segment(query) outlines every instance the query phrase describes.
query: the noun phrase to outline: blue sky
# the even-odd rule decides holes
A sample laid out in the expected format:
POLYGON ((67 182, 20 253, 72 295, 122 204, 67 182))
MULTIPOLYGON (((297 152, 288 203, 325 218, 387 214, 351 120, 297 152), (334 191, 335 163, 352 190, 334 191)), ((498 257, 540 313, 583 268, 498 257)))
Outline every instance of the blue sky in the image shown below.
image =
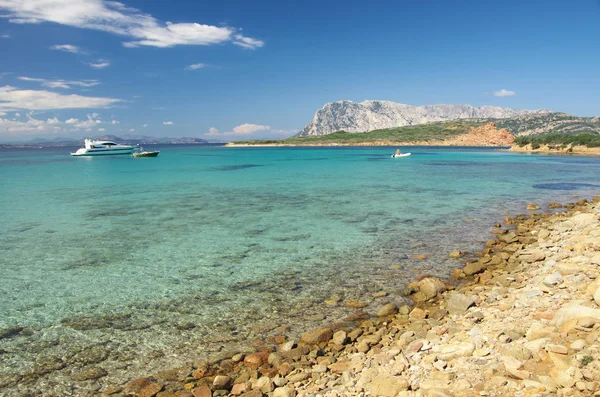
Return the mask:
POLYGON ((33 138, 80 137, 108 134, 120 135, 189 136, 224 141, 240 139, 286 137, 302 129, 325 103, 343 99, 356 101, 379 99, 414 105, 456 103, 532 109, 546 108, 582 116, 600 116, 600 3, 593 0, 561 1, 454 1, 450 0, 342 1, 285 0, 157 1, 153 0, 114 2, 99 0, 0 0, 0 142, 29 140, 33 138))

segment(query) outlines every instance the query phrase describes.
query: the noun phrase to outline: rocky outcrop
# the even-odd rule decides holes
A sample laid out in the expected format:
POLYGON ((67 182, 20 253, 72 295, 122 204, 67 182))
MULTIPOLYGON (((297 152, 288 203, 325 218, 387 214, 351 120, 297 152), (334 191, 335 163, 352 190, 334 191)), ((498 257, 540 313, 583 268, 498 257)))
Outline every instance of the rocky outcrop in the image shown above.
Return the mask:
POLYGON ((297 136, 301 137, 306 136, 323 135, 342 130, 348 132, 366 132, 381 129, 422 124, 431 122, 461 119, 483 119, 487 118, 500 119, 548 111, 544 110, 521 110, 488 106, 476 107, 469 105, 458 105, 448 104, 421 106, 414 106, 387 101, 369 100, 358 103, 345 100, 326 104, 323 108, 317 111, 313 119, 297 136))
POLYGON ((505 129, 498 129, 494 121, 481 126, 471 128, 467 134, 460 135, 443 142, 445 145, 458 146, 510 146, 514 141, 514 136, 505 129))

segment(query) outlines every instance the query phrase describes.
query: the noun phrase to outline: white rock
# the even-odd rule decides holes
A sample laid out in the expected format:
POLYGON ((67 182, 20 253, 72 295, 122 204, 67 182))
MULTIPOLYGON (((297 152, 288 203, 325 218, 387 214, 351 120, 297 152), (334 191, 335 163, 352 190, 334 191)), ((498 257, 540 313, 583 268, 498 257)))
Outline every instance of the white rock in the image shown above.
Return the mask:
POLYGON ((574 304, 574 305, 561 308, 555 315, 554 320, 555 324, 559 327, 563 325, 566 322, 573 319, 578 320, 585 318, 590 318, 595 320, 600 321, 600 309, 596 309, 584 306, 578 304, 574 304))
POLYGON ((561 283, 563 279, 562 275, 557 271, 556 271, 551 274, 545 277, 543 281, 544 284, 548 286, 552 286, 557 285, 561 283))

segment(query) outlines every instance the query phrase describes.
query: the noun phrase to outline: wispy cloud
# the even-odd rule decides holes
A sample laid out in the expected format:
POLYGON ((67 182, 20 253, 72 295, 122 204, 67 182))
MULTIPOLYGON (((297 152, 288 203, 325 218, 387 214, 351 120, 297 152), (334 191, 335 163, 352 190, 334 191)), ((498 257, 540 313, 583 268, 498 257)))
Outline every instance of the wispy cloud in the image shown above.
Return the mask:
POLYGON ((185 69, 188 70, 195 70, 205 68, 206 65, 203 63, 196 63, 198 64, 193 64, 186 67, 185 69))
POLYGON ((41 90, 21 90, 11 86, 4 86, 0 88, 0 111, 8 111, 21 109, 36 110, 62 109, 75 108, 107 108, 116 103, 121 102, 121 99, 110 98, 81 96, 76 94, 64 95, 49 91, 41 90))
POLYGON ((102 69, 107 67, 111 65, 110 61, 102 59, 99 59, 96 63, 92 62, 88 63, 89 66, 96 69, 102 69))
POLYGON ((0 34, 0 38, 5 39, 11 38, 12 37, 8 34, 2 34, 1 36, 0 34))
POLYGON ((211 127, 208 132, 203 135, 206 136, 249 136, 253 134, 260 133, 271 135, 284 136, 288 136, 298 131, 296 130, 288 130, 274 129, 267 125, 261 125, 246 123, 233 127, 232 131, 220 132, 216 127, 211 127))
POLYGON ((35 82, 39 82, 43 86, 50 88, 59 88, 68 89, 72 86, 87 87, 92 87, 100 84, 100 82, 96 80, 72 81, 67 81, 59 79, 57 80, 52 80, 40 78, 34 78, 21 76, 17 79, 24 81, 35 82))
POLYGON ((252 39, 254 38, 245 37, 240 34, 235 34, 233 44, 240 46, 247 49, 251 49, 253 50, 264 46, 264 42, 260 40, 252 39))
POLYGON ((126 6, 120 2, 103 0, 0 0, 0 9, 8 13, 9 23, 28 24, 46 22, 52 22, 68 26, 104 31, 126 37, 130 40, 122 44, 127 47, 149 46, 165 48, 180 45, 210 45, 230 42, 248 49, 255 49, 264 45, 263 41, 244 36, 239 33, 239 29, 226 26, 220 27, 195 23, 182 23, 162 22, 151 16, 137 9, 126 6))
POLYGON ((171 125, 175 124, 171 121, 167 121, 162 123, 164 125, 171 125))
POLYGON ((497 97, 501 97, 512 96, 516 95, 516 93, 517 92, 504 89, 501 89, 501 90, 494 92, 493 95, 497 97))
MULTIPOLYGON (((74 45, 66 44, 62 44, 64 45, 55 45, 50 47, 52 50, 68 52, 77 54, 79 53, 83 53, 80 48, 74 45)), ((0 9, 2 8, 2 4, 0 1, 0 9)))

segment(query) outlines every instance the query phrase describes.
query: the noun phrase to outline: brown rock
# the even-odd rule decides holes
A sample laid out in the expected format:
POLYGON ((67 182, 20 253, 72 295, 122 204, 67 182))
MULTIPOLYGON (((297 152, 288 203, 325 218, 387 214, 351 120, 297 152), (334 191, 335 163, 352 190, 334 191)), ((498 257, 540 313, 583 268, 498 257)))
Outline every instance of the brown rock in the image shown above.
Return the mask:
POLYGON ((514 232, 510 231, 508 233, 501 235, 498 236, 497 239, 502 242, 508 244, 518 241, 518 237, 517 236, 514 232))
POLYGON ((246 383, 240 383, 234 385, 231 390, 231 394, 236 395, 242 394, 242 393, 246 392, 246 391, 248 387, 246 383))
POLYGON ((353 299, 346 302, 346 306, 352 308, 363 308, 369 305, 367 304, 369 303, 362 302, 353 299))
POLYGON ((377 316, 379 317, 383 317, 398 313, 398 307, 393 303, 388 303, 380 308, 377 312, 377 316))
POLYGON ((124 389, 126 394, 139 394, 142 389, 147 386, 151 384, 153 382, 148 378, 138 378, 132 380, 128 382, 124 389))
POLYGON ((451 258, 459 258, 465 255, 464 254, 461 250, 456 249, 452 251, 447 255, 451 258))
POLYGON ((303 343, 307 345, 315 345, 323 342, 327 342, 332 339, 333 335, 333 330, 330 328, 319 328, 305 333, 301 336, 300 343, 303 343))
POLYGON ((422 309, 416 307, 410 312, 409 316, 410 318, 419 319, 423 319, 427 318, 427 312, 422 309))
POLYGON ((193 396, 196 397, 212 397, 212 393, 208 386, 204 384, 197 388, 192 391, 193 396))
POLYGON ((482 272, 485 268, 485 267, 482 263, 478 262, 471 262, 466 264, 464 268, 461 270, 463 271, 465 275, 469 276, 482 272))
POLYGON ((413 255, 412 258, 416 260, 423 260, 427 259, 427 256, 426 255, 418 254, 417 255, 413 255))
POLYGON ((164 385, 160 383, 151 383, 142 389, 139 394, 138 397, 153 397, 163 389, 164 385))
POLYGON ((252 367, 258 367, 264 364, 268 361, 268 354, 265 352, 260 352, 256 353, 250 354, 245 357, 243 362, 245 366, 252 367))

